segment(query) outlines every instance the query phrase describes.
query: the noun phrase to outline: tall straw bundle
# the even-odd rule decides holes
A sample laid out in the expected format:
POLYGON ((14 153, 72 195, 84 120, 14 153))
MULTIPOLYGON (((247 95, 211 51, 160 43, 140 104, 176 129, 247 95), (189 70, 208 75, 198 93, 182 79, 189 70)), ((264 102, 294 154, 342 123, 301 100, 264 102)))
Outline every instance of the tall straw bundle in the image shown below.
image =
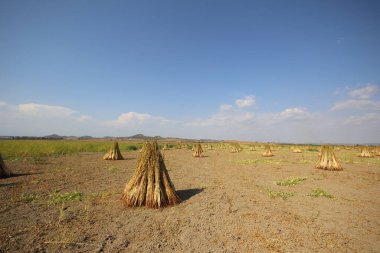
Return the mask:
POLYGON ((365 158, 369 158, 373 157, 373 153, 372 155, 368 146, 365 146, 361 148, 361 152, 359 156, 360 157, 365 158))
POLYGON ((103 159, 106 160, 123 160, 123 156, 121 154, 118 143, 119 142, 115 142, 114 141, 113 146, 109 152, 108 153, 104 155, 103 159))
POLYGON ((270 146, 269 145, 265 145, 265 149, 262 155, 264 157, 269 157, 273 156, 273 154, 270 146))
POLYGON ((378 156, 380 156, 380 147, 378 147, 380 146, 376 147, 375 151, 375 155, 378 156))
POLYGON ((242 149, 240 145, 241 144, 235 143, 230 145, 232 146, 231 147, 230 152, 234 153, 238 153, 238 152, 242 151, 242 149))
POLYGON ((12 172, 8 169, 3 160, 1 154, 0 155, 0 178, 4 178, 12 176, 12 172))
POLYGON ((127 184, 124 190, 123 196, 122 198, 124 206, 128 207, 145 206, 149 208, 159 208, 180 203, 181 201, 176 193, 174 185, 172 183, 165 165, 163 157, 156 140, 152 142, 146 142, 144 145, 143 150, 139 159, 137 167, 131 179, 127 184))
POLYGON ((192 148, 194 148, 193 153, 193 157, 202 157, 203 155, 202 156, 203 151, 202 147, 200 143, 198 143, 192 148))
POLYGON ((338 171, 343 170, 342 166, 337 162, 334 152, 333 148, 330 146, 322 146, 321 150, 321 154, 319 159, 316 165, 316 168, 319 169, 327 170, 338 171))

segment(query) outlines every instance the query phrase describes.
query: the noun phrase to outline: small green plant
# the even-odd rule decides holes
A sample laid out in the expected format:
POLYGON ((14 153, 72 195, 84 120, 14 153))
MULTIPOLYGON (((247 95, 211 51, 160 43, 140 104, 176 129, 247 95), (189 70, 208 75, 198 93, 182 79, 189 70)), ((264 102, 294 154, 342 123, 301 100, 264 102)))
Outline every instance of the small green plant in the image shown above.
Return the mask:
POLYGON ((65 209, 65 205, 63 202, 59 210, 59 215, 58 224, 59 224, 64 220, 66 216, 65 211, 66 207, 65 209))
POLYGON ((49 205, 50 204, 60 204, 65 203, 71 201, 81 201, 83 197, 83 193, 78 192, 74 191, 75 192, 63 193, 64 194, 58 193, 56 192, 50 195, 49 205))
POLYGON ((307 195, 315 198, 318 197, 335 198, 333 195, 327 192, 322 189, 318 188, 314 189, 313 189, 311 193, 307 195))
POLYGON ((119 192, 115 191, 103 191, 105 192, 90 193, 92 194, 88 195, 88 199, 91 201, 97 201, 106 199, 111 197, 117 194, 119 194, 119 192))
POLYGON ((107 168, 109 170, 107 171, 114 172, 115 172, 119 170, 119 168, 115 166, 111 166, 107 168))
POLYGON ((20 197, 21 201, 28 203, 36 201, 38 198, 39 197, 35 194, 31 193, 22 193, 21 198, 20 197))
POLYGON ((274 182, 276 185, 283 186, 293 186, 299 184, 307 179, 307 177, 294 177, 292 178, 288 178, 283 180, 279 180, 274 182))
POLYGON ((267 189, 268 193, 271 198, 283 198, 281 199, 286 200, 290 197, 294 196, 295 194, 295 192, 284 192, 278 191, 280 192, 269 190, 271 189, 267 189))

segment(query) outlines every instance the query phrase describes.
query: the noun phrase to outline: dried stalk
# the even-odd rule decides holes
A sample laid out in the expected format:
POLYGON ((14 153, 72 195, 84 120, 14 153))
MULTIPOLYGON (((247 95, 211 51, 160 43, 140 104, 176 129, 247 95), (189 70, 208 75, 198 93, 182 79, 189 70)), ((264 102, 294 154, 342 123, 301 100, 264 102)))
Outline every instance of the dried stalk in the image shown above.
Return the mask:
POLYGON ((176 192, 174 186, 171 181, 158 145, 156 141, 145 143, 134 174, 125 187, 122 199, 125 207, 145 206, 149 208, 159 208, 180 203, 181 201, 176 192))
POLYGON ((321 150, 321 154, 319 160, 316 165, 316 169, 331 170, 336 171, 343 170, 342 166, 337 162, 334 152, 333 148, 329 146, 322 146, 321 150))

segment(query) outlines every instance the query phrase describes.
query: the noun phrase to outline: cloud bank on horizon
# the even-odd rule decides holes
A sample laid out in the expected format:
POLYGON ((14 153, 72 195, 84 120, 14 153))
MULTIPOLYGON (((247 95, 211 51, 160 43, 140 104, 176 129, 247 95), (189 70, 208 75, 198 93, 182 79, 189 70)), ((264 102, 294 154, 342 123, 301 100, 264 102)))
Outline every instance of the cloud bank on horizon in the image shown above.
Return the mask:
POLYGON ((219 106, 219 110, 205 118, 166 118, 159 115, 153 115, 148 112, 121 112, 116 119, 102 120, 90 115, 82 114, 74 109, 61 106, 40 104, 35 102, 14 105, 4 101, 0 101, 0 117, 3 122, 0 126, 0 135, 26 135, 41 136, 56 133, 62 135, 91 135, 99 137, 106 136, 126 136, 141 133, 148 135, 156 135, 189 138, 234 139, 256 141, 269 141, 311 143, 376 143, 380 142, 379 128, 380 124, 380 100, 375 99, 379 85, 369 84, 363 87, 347 90, 343 100, 336 101, 328 111, 310 111, 305 107, 284 108, 280 111, 274 112, 260 112, 254 109, 256 104, 255 95, 249 95, 236 99, 234 104, 223 104, 219 106))

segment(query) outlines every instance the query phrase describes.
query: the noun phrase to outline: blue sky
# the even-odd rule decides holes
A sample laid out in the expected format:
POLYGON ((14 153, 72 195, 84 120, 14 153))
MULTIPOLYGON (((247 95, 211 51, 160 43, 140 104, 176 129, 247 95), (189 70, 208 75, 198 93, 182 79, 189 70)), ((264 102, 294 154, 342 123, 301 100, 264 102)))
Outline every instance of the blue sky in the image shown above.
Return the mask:
POLYGON ((375 1, 250 1, 205 0, 201 1, 0 1, 0 114, 3 122, 0 126, 0 135, 45 135, 53 133, 64 135, 125 136, 138 133, 180 137, 302 142, 340 142, 355 143, 380 142, 380 99, 379 95, 380 75, 380 3, 375 1))

